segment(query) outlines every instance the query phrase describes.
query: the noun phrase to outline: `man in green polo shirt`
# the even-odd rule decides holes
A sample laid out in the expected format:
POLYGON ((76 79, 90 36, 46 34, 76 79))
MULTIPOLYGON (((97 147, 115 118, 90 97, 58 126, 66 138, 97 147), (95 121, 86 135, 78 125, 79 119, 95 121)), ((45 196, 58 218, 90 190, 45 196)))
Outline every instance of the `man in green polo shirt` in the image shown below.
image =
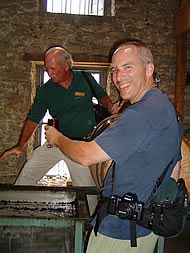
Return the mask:
MULTIPOLYGON (((4 153, 0 159, 4 159, 8 156, 13 154, 20 157, 29 139, 48 110, 53 118, 59 118, 59 130, 68 137, 74 140, 81 140, 86 137, 91 133, 96 123, 91 96, 91 89, 80 71, 72 70, 72 57, 66 49, 61 47, 52 47, 45 52, 45 66, 50 77, 50 80, 39 88, 38 90, 33 104, 25 122, 17 145, 4 153)), ((47 143, 43 145, 34 150, 34 151, 31 159, 27 161, 17 179, 15 184, 20 185, 34 185, 56 164, 61 160, 64 160, 68 166, 72 181, 73 186, 96 186, 87 167, 83 166, 76 163, 64 156, 58 148, 48 148, 47 143)), ((105 91, 95 80, 90 73, 87 73, 90 80, 102 105, 113 113, 117 112, 118 108, 116 105, 113 106, 110 98, 105 91)), ((94 196, 88 196, 89 207, 91 215, 98 201, 94 196)))

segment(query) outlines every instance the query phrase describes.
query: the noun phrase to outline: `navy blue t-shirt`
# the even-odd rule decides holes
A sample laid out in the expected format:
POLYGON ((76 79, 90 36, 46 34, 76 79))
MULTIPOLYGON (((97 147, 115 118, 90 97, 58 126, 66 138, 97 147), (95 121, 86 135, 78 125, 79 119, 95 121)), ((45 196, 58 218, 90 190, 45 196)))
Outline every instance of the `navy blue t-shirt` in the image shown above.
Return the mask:
MULTIPOLYGON (((181 153, 180 149, 182 138, 182 128, 181 123, 178 123, 175 110, 173 106, 165 95, 159 90, 151 90, 138 102, 132 105, 123 112, 119 120, 109 129, 105 131, 99 136, 95 140, 98 145, 115 161, 115 171, 114 194, 121 197, 128 192, 137 194, 138 200, 146 202, 152 191, 157 179, 172 159, 175 161, 171 165, 162 185, 162 187, 166 184, 177 161, 181 160, 181 153)), ((99 232, 105 235, 113 238, 130 240, 129 220, 120 220, 117 216, 109 215, 100 223, 99 232)), ((103 195, 110 198, 112 189, 112 169, 110 169, 104 182, 103 195)), ((137 237, 142 237, 152 232, 137 225, 137 237)))

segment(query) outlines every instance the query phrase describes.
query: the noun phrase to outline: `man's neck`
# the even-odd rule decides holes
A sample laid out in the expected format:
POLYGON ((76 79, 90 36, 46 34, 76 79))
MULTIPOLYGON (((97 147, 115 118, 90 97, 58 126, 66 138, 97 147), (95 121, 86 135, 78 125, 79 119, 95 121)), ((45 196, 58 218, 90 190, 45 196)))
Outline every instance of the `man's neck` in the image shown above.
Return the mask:
POLYGON ((136 101, 130 103, 135 103, 141 100, 148 91, 152 89, 157 89, 157 88, 154 82, 153 78, 150 78, 147 82, 143 90, 138 96, 135 100, 136 101))
POLYGON ((69 70, 66 74, 65 78, 66 79, 61 82, 59 82, 59 85, 67 89, 70 87, 72 80, 72 71, 69 70))

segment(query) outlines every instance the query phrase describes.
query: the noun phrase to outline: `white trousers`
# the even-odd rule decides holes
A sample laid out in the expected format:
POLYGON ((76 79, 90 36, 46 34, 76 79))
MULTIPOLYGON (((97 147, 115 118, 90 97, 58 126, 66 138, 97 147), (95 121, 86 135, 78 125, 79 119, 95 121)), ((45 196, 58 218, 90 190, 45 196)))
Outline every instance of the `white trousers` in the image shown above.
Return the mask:
MULTIPOLYGON (((31 158, 26 162, 19 175, 14 185, 35 185, 49 170, 61 160, 65 161, 68 167, 72 181, 72 186, 95 186, 94 180, 92 178, 89 168, 74 162, 65 156, 59 149, 55 147, 49 148, 47 146, 47 141, 44 145, 39 147, 34 150, 31 158)), ((93 213, 97 205, 97 196, 88 195, 87 197, 90 213, 91 214, 93 213)))

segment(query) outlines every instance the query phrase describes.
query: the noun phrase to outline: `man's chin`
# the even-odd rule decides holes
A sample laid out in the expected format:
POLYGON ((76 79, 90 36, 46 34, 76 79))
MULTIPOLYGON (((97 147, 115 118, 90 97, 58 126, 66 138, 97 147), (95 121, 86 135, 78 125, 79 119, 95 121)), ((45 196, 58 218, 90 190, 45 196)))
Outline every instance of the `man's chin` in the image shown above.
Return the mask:
POLYGON ((53 83, 57 83, 57 80, 55 78, 51 78, 51 80, 53 83))
POLYGON ((126 94, 126 92, 120 92, 120 96, 121 96, 123 100, 129 100, 129 96, 130 95, 126 94))

